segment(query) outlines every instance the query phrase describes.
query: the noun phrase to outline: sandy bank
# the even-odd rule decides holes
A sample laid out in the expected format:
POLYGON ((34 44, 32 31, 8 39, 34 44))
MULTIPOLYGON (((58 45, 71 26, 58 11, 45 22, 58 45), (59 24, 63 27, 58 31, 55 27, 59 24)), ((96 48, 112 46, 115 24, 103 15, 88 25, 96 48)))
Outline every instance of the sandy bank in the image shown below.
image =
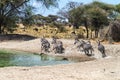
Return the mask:
MULTIPOLYGON (((67 64, 61 65, 49 66, 45 66, 39 67, 41 66, 25 67, 12 67, 0 68, 0 80, 120 80, 120 46, 119 44, 115 45, 114 44, 108 45, 110 44, 105 44, 106 50, 106 52, 108 56, 107 58, 101 58, 101 54, 97 51, 96 46, 97 46, 96 43, 91 43, 94 44, 95 52, 94 51, 95 57, 98 59, 91 61, 86 62, 82 62, 67 64)), ((39 39, 34 39, 36 40, 24 41, 14 41, 0 42, 0 48, 3 49, 3 48, 10 49, 21 50, 26 51, 35 52, 39 53, 40 51, 40 43, 39 39)), ((73 40, 66 40, 62 39, 64 46, 67 49, 65 54, 63 55, 73 55, 84 54, 82 53, 77 51, 73 45, 73 40)), ((51 41, 51 39, 48 40, 51 41)))

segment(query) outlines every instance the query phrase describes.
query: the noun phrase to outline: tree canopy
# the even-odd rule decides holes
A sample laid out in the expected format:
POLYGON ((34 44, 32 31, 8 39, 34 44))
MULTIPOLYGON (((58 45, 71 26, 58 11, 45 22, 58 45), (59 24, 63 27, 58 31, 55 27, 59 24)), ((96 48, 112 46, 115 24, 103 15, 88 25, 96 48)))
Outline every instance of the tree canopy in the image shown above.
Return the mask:
MULTIPOLYGON (((31 6, 29 2, 31 1, 29 0, 0 0, 0 34, 4 33, 6 31, 4 30, 11 31, 12 31, 16 25, 16 23, 22 20, 24 23, 31 23, 31 21, 32 17, 31 17, 33 14, 32 10, 34 9, 33 6, 31 6)), ((58 5, 57 1, 60 1, 58 0, 35 0, 37 1, 44 5, 47 9, 48 8, 52 6, 57 7, 58 5)))
MULTIPOLYGON (((17 25, 17 23, 22 23, 25 25, 30 25, 34 24, 39 25, 48 24, 52 25, 51 24, 57 27, 63 26, 62 20, 66 20, 67 19, 69 23, 73 25, 75 29, 77 29, 81 26, 84 26, 85 28, 86 33, 87 33, 86 37, 89 38, 89 31, 93 31, 95 32, 95 36, 97 39, 99 31, 99 30, 105 26, 108 26, 110 22, 111 22, 117 19, 120 19, 120 4, 115 5, 107 4, 102 2, 96 1, 91 2, 93 3, 86 4, 75 2, 68 2, 65 7, 62 8, 58 13, 58 15, 51 15, 51 14, 47 16, 43 16, 39 14, 35 14, 35 7, 33 7, 30 3, 31 0, 1 0, 0 5, 0 34, 4 34, 4 33, 9 31, 12 32, 17 25), (57 21, 61 19, 61 22, 59 21, 60 22, 57 21)), ((43 8, 58 7, 58 1, 60 0, 34 0, 37 1, 41 6, 41 4, 45 7, 43 8)))
POLYGON ((91 29, 95 31, 95 36, 97 39, 98 35, 99 29, 103 27, 104 26, 109 24, 110 20, 112 20, 116 19, 117 15, 118 13, 119 15, 119 5, 114 6, 116 5, 107 4, 102 2, 94 1, 94 2, 87 4, 82 4, 76 7, 69 9, 68 10, 68 16, 69 14, 68 20, 69 22, 78 27, 82 25, 85 26, 87 34, 86 38, 87 37, 88 39, 88 33, 89 35, 88 29, 91 29))

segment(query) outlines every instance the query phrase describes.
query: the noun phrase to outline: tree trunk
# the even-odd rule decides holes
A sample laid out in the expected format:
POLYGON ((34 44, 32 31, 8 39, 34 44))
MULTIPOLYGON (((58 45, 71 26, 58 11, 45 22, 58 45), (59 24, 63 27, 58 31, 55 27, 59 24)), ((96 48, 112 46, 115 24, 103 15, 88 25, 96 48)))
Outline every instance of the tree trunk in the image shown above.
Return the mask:
POLYGON ((2 34, 2 23, 0 21, 0 34, 2 34))
POLYGON ((86 34, 87 32, 86 38, 89 38, 89 32, 87 22, 86 20, 84 23, 84 25, 86 29, 86 34))
POLYGON ((95 29, 95 38, 98 38, 98 31, 99 33, 98 29, 95 29))
POLYGON ((86 27, 86 31, 87 33, 86 38, 89 38, 89 32, 88 27, 86 27))
POLYGON ((93 38, 92 34, 92 30, 90 34, 91 40, 93 38))
POLYGON ((2 29, 4 18, 4 17, 1 13, 0 16, 0 34, 2 34, 2 29))

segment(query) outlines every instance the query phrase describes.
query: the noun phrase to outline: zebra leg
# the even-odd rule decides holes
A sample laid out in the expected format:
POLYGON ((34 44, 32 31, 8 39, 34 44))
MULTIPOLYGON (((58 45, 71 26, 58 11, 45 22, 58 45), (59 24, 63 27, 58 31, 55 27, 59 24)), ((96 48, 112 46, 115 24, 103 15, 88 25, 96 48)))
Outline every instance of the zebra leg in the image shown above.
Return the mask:
POLYGON ((92 54, 89 55, 94 56, 93 51, 93 49, 90 49, 90 53, 92 54))
POLYGON ((105 57, 106 57, 105 51, 103 49, 102 54, 103 59, 105 57))
POLYGON ((85 54, 88 56, 91 56, 91 54, 89 54, 89 50, 85 50, 85 54))
POLYGON ((55 47, 54 46, 53 50, 56 55, 57 52, 57 48, 55 47))
POLYGON ((62 45, 60 48, 60 52, 62 55, 63 50, 62 49, 62 45))
POLYGON ((87 50, 87 56, 90 56, 93 55, 88 52, 91 50, 87 50))
POLYGON ((88 54, 87 50, 84 50, 85 55, 89 56, 88 55, 88 54))

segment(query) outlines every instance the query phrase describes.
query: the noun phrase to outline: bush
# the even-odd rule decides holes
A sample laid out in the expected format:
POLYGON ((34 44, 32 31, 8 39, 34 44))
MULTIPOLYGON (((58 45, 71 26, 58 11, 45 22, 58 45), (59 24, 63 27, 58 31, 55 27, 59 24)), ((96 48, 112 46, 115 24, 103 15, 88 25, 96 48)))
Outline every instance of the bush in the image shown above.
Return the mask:
POLYGON ((110 25, 109 36, 112 37, 113 40, 116 41, 120 41, 120 21, 115 21, 110 25))

